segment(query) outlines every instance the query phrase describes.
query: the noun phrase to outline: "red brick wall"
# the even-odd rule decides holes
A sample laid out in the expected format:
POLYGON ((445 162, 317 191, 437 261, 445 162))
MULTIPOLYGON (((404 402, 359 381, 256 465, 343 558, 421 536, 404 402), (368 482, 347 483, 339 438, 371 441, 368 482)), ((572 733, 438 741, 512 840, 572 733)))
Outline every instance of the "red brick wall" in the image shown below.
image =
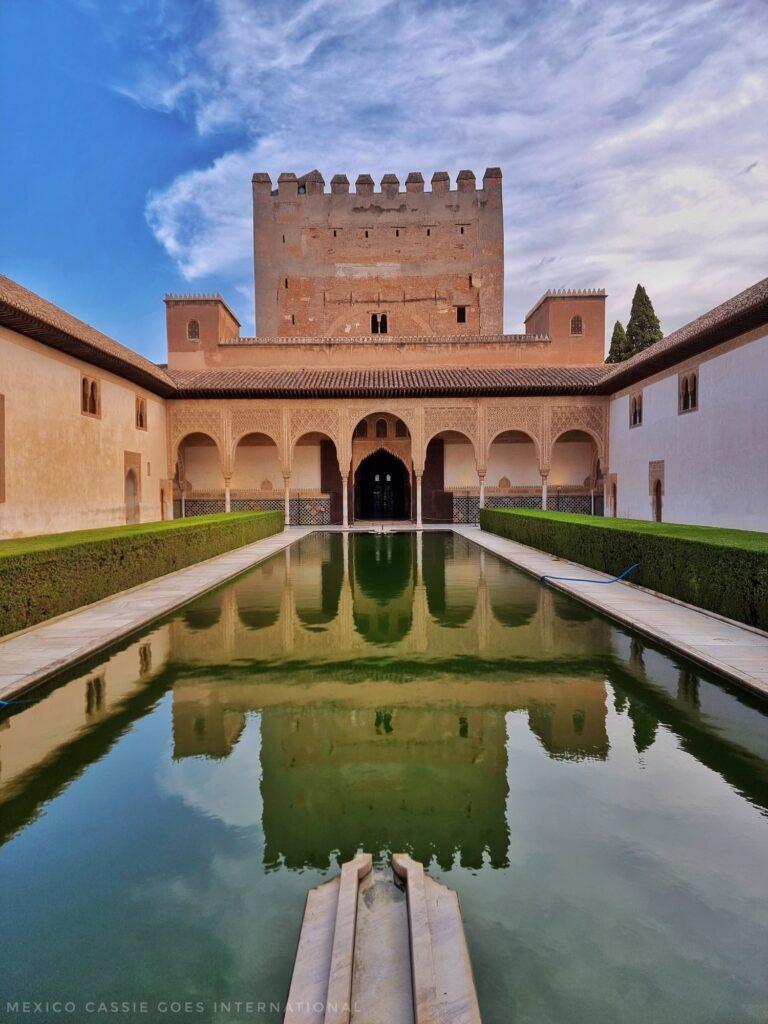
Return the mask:
POLYGON ((345 180, 333 180, 331 193, 325 192, 321 178, 300 179, 282 174, 274 195, 267 175, 254 175, 254 245, 257 336, 338 337, 371 334, 371 314, 387 313, 389 336, 498 334, 503 330, 503 235, 501 173, 487 171, 479 190, 471 172, 462 172, 454 191, 442 171, 433 178, 431 192, 412 174, 402 192, 398 183, 383 179, 379 193, 361 176, 351 194, 345 180), (466 306, 466 322, 457 321, 457 306, 466 306))

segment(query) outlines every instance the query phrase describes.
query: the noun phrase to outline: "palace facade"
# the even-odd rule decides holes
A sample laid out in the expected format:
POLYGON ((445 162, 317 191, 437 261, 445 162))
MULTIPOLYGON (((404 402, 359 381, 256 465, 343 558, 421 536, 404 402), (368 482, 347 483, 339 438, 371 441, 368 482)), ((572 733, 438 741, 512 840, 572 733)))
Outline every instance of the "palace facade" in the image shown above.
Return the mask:
POLYGON ((379 191, 361 174, 352 193, 344 175, 335 176, 327 193, 320 173, 280 175, 276 190, 266 174, 253 175, 256 338, 241 338, 238 318, 219 295, 166 295, 168 364, 153 363, 7 278, 0 278, 0 537, 12 537, 237 509, 283 508, 290 523, 347 525, 359 521, 472 522, 481 506, 530 507, 768 530, 768 278, 756 284, 621 365, 605 366, 605 292, 598 290, 550 290, 528 311, 524 334, 503 334, 503 236, 501 171, 490 167, 478 188, 473 173, 462 170, 453 190, 444 172, 434 174, 429 192, 416 172, 401 187, 394 175, 385 175, 379 191))

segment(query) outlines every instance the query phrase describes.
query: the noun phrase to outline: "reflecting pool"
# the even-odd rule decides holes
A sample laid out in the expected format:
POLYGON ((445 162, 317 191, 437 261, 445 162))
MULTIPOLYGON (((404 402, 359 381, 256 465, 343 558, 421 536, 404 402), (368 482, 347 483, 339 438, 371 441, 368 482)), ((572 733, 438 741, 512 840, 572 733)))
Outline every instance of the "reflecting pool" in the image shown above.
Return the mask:
POLYGON ((0 723, 0 869, 2 881, 3 1019, 62 1020, 53 1008, 22 1013, 22 1001, 70 1000, 73 1020, 278 1021, 287 990, 306 892, 362 848, 384 863, 392 850, 407 850, 460 895, 485 1024, 647 1024, 651 1022, 764 1022, 768 1016, 768 719, 759 703, 520 573, 460 536, 446 532, 341 535, 315 532, 250 572, 3 713, 0 723))

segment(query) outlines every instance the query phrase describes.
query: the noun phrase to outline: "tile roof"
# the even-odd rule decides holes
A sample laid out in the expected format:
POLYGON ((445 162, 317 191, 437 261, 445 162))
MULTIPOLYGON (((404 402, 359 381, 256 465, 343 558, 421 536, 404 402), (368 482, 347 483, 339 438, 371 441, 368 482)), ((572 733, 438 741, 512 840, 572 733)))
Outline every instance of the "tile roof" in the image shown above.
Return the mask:
POLYGON ((0 275, 0 324, 24 334, 60 351, 128 379, 153 392, 168 397, 174 393, 174 385, 167 373, 149 360, 112 339, 4 275, 0 275))
POLYGON ((607 373, 605 367, 541 367, 485 368, 467 367, 462 368, 408 369, 294 369, 280 370, 258 369, 170 370, 169 375, 177 385, 179 397, 222 397, 227 396, 284 398, 301 397, 399 397, 512 395, 591 394, 607 373))
POLYGON ((608 297, 605 289, 599 288, 571 289, 565 288, 560 289, 550 289, 543 293, 534 305, 525 316, 524 320, 527 321, 543 302, 549 298, 593 298, 595 297, 604 298, 608 297))
POLYGON ((600 387, 600 393, 613 393, 743 333, 768 323, 768 276, 722 303, 624 362, 612 364, 600 387))

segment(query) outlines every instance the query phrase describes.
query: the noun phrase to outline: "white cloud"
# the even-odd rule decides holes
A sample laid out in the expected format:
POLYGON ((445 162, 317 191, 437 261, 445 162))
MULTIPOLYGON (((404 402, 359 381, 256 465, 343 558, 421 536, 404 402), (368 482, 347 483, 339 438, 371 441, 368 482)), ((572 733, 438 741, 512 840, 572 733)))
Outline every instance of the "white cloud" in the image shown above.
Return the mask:
POLYGON ((765 149, 767 85, 762 49, 768 18, 763 0, 623 0, 602 4, 563 0, 551 4, 449 0, 440 4, 385 0, 362 0, 353 6, 332 0, 307 0, 292 5, 252 0, 202 0, 208 28, 194 39, 169 12, 163 46, 149 56, 141 75, 121 87, 141 104, 188 113, 204 135, 240 128, 247 141, 204 169, 192 169, 149 198, 147 216, 155 235, 189 279, 218 276, 232 288, 243 288, 251 277, 250 175, 255 170, 303 172, 317 165, 328 181, 335 172, 382 174, 420 169, 428 180, 432 171, 501 165, 505 176, 507 272, 507 327, 517 330, 525 310, 547 286, 604 286, 610 291, 609 319, 625 318, 636 281, 644 282, 668 331, 765 274, 768 166, 765 149))

